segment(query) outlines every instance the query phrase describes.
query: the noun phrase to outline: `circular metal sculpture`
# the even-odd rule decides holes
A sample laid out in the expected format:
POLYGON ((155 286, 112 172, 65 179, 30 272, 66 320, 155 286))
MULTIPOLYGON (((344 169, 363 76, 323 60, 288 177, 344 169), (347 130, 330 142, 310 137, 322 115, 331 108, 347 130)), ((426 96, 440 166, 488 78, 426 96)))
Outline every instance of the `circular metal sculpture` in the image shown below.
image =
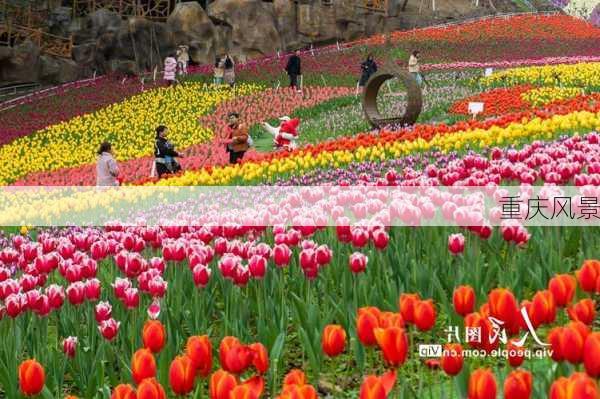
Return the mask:
POLYGON ((362 103, 365 115, 370 124, 375 127, 381 127, 389 124, 412 125, 415 123, 422 109, 422 93, 419 85, 411 74, 394 65, 392 66, 387 65, 371 76, 364 88, 362 103), (380 113, 377 106, 377 99, 378 93, 382 85, 388 80, 394 78, 398 78, 404 85, 407 91, 407 106, 404 115, 400 115, 392 117, 383 117, 380 113))

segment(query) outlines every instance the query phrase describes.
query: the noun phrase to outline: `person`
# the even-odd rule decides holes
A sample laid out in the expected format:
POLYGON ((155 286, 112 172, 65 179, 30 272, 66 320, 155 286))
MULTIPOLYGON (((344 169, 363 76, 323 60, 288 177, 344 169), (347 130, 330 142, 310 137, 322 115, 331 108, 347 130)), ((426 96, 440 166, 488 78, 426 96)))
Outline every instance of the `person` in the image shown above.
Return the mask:
POLYGON ((155 167, 159 178, 165 174, 175 173, 181 170, 181 167, 175 159, 177 157, 182 157, 182 155, 175 150, 173 145, 167 138, 167 134, 168 130, 166 126, 161 125, 156 128, 156 134, 154 150, 155 162, 155 167))
POLYGON ((233 60, 228 53, 225 57, 224 62, 224 79, 225 83, 229 85, 231 87, 233 87, 235 83, 235 65, 233 60))
POLYGON ((213 73, 214 77, 213 82, 216 85, 220 85, 223 83, 225 59, 221 57, 217 57, 215 63, 213 73))
POLYGON ((301 76, 301 60, 299 56, 300 54, 299 50, 296 50, 294 54, 289 58, 285 69, 289 77, 290 81, 290 87, 294 88, 299 91, 298 84, 298 76, 301 76))
POLYGON ((173 54, 169 54, 165 59, 164 64, 164 73, 163 78, 166 82, 168 87, 175 83, 177 66, 177 62, 173 54))
POLYGON ((279 127, 274 127, 266 122, 263 123, 264 129, 272 135, 274 139, 273 141, 275 149, 279 150, 282 149, 290 151, 294 150, 297 146, 296 141, 299 137, 297 129, 301 121, 297 118, 292 119, 288 116, 284 116, 279 118, 281 122, 279 127))
POLYGON ((366 59, 361 65, 361 76, 359 82, 359 87, 364 88, 364 87, 371 76, 376 72, 378 67, 376 63, 373 58, 372 54, 369 54, 366 59))
POLYGON ((119 171, 117 163, 112 154, 112 148, 110 143, 105 141, 100 146, 97 152, 98 158, 96 170, 97 174, 97 180, 96 182, 97 186, 119 186, 119 171))
POLYGON ((409 73, 411 73, 417 82, 418 85, 421 86, 423 82, 423 79, 420 73, 419 58, 420 54, 418 50, 414 50, 409 58, 408 69, 409 73))
POLYGON ((247 128, 239 122, 239 113, 233 112, 228 115, 228 124, 226 130, 226 138, 225 142, 227 145, 226 150, 229 154, 229 160, 230 164, 234 164, 241 160, 249 147, 249 136, 247 128))
POLYGON ((180 45, 177 51, 177 61, 178 65, 177 66, 180 74, 185 75, 187 75, 187 69, 189 61, 189 47, 185 45, 180 45))

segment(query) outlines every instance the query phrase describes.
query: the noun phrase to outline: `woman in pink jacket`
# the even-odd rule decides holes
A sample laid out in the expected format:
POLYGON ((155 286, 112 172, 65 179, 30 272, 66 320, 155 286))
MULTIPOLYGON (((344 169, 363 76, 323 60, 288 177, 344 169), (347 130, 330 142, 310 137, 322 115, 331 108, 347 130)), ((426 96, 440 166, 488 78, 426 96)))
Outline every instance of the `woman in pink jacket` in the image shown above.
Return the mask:
POLYGON ((163 77, 167 84, 167 86, 171 86, 175 83, 177 66, 177 61, 174 56, 175 55, 170 54, 165 58, 164 65, 164 73, 163 77))

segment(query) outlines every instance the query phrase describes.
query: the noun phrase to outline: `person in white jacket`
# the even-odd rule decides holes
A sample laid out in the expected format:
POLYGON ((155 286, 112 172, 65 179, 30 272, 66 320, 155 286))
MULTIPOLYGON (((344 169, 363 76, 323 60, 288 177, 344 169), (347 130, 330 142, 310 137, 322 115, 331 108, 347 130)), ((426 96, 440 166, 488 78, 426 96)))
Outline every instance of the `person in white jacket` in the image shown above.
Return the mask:
POLYGON ((97 174, 97 186, 119 186, 119 169, 117 163, 112 154, 111 144, 107 142, 103 142, 98 151, 98 158, 96 170, 97 174))
POLYGON ((291 119, 289 116, 284 116, 278 119, 282 122, 278 127, 274 127, 265 121, 263 124, 263 128, 273 136, 273 141, 275 149, 282 149, 290 151, 297 148, 297 142, 299 135, 297 131, 300 121, 298 118, 291 119))
POLYGON ((188 72, 187 67, 188 69, 189 58, 189 47, 185 45, 181 45, 180 47, 179 45, 177 52, 177 56, 178 70, 181 75, 187 75, 188 72))

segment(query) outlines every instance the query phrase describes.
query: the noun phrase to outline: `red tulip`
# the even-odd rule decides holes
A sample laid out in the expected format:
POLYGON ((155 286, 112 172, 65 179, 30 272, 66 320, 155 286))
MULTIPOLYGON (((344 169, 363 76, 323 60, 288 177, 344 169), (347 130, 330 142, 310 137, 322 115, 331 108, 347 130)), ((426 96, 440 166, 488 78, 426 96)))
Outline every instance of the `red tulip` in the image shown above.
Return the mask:
POLYGON ((554 297, 557 306, 562 307, 567 306, 572 300, 574 296, 577 282, 575 278, 571 275, 567 274, 558 274, 549 281, 548 288, 554 297))
POLYGON ((495 377, 491 370, 487 369, 477 369, 470 374, 468 385, 468 399, 495 399, 497 394, 497 386, 495 377))
POLYGON ((516 345, 514 340, 510 339, 508 342, 506 349, 508 352, 508 361, 511 367, 515 368, 521 366, 525 358, 525 348, 516 345))
POLYGON ((195 285, 200 287, 204 287, 208 284, 212 272, 210 268, 202 264, 197 264, 193 269, 193 278, 195 285))
POLYGON ((488 301, 490 308, 490 315, 504 322, 504 326, 507 332, 511 335, 515 334, 519 331, 522 317, 518 308, 516 299, 510 290, 502 288, 493 289, 488 296, 488 301))
POLYGON ((531 303, 531 311, 529 312, 530 321, 535 328, 542 324, 549 324, 553 323, 556 317, 556 306, 554 301, 554 297, 548 289, 543 291, 539 291, 535 294, 531 303))
POLYGON ((386 248, 389 242, 389 236, 386 230, 382 228, 377 229, 372 232, 373 243, 376 249, 382 250, 386 248))
POLYGON ((391 327, 384 329, 380 328, 376 328, 374 332, 378 345, 382 351, 385 361, 391 366, 397 367, 403 364, 406 360, 408 352, 408 339, 404 330, 404 329, 396 327, 391 327))
POLYGON ((237 386, 237 380, 235 376, 225 371, 220 369, 211 375, 209 385, 209 393, 210 399, 229 399, 231 391, 237 386))
POLYGON ((206 334, 202 336, 193 336, 188 339, 186 346, 186 354, 191 360, 195 368, 197 369, 201 376, 206 377, 210 372, 212 368, 212 345, 210 340, 206 334))
POLYGON ((34 359, 24 360, 19 366, 18 372, 20 391, 27 396, 33 396, 38 394, 43 390, 45 383, 45 372, 42 365, 34 359))
POLYGON ((312 385, 304 384, 306 385, 284 385, 283 389, 281 393, 276 399, 317 399, 318 397, 317 393, 315 389, 312 385))
POLYGON ((264 374, 268 371, 269 367, 269 359, 268 352, 265 346, 261 343, 254 343, 248 346, 252 352, 252 364, 259 373, 264 374))
POLYGON ((264 381, 262 377, 258 376, 254 376, 243 383, 237 386, 230 392, 229 399, 257 399, 261 396, 264 389, 264 381))
POLYGON ((414 309, 414 323, 420 331, 427 331, 434 327, 436 319, 436 312, 433 300, 429 299, 430 300, 425 300, 419 301, 415 304, 414 309))
POLYGON ((128 384, 118 384, 114 389, 111 396, 111 399, 136 399, 136 393, 132 386, 128 384))
POLYGON ((324 353, 330 357, 334 357, 340 354, 344 351, 346 343, 346 333, 342 326, 338 325, 332 325, 330 324, 325 327, 322 334, 322 349, 324 353))
POLYGON ((332 252, 327 245, 323 244, 323 245, 318 246, 315 251, 316 253, 316 258, 317 262, 321 267, 330 263, 332 258, 332 252))
POLYGON ((414 323, 414 311, 416 303, 421 300, 419 294, 405 294, 400 294, 399 303, 399 309, 403 319, 407 323, 414 323))
POLYGON ((164 327, 160 321, 156 320, 148 320, 143 327, 142 335, 142 339, 144 347, 148 349, 154 353, 159 353, 163 348, 165 344, 166 340, 166 332, 164 327))
POLYGON ((115 320, 111 318, 106 320, 102 321, 98 327, 103 337, 109 341, 115 338, 117 334, 119 329, 120 323, 115 320))
POLYGON ((600 332, 592 332, 586 337, 583 350, 583 361, 587 374, 597 379, 600 375, 600 332))
POLYGON ((354 227, 352 228, 351 229, 351 241, 353 246, 358 248, 362 248, 363 247, 367 244, 369 240, 369 236, 368 232, 364 229, 360 227, 354 227))
POLYGON ((283 383, 285 385, 305 385, 307 381, 306 376, 302 370, 297 369, 293 369, 285 375, 283 383))
POLYGON ((567 308, 567 312, 571 320, 575 321, 579 321, 587 325, 591 325, 595 318, 595 301, 587 298, 578 302, 567 308))
POLYGON ((69 301, 72 305, 77 305, 82 304, 85 300, 85 285, 82 281, 77 281, 69 285, 66 290, 67 297, 69 301))
POLYGON ((285 244, 276 244, 273 249, 273 258, 276 266, 281 267, 287 266, 289 264, 292 254, 292 252, 289 247, 285 244))
POLYGON ((463 252, 465 247, 465 239, 463 235, 459 233, 457 234, 451 234, 448 238, 448 248, 450 252, 454 255, 457 255, 463 252))
POLYGON ((101 323, 103 321, 110 319, 112 314, 112 307, 110 303, 102 301, 95 305, 95 318, 97 322, 97 323, 101 323))
POLYGON ((366 269, 368 261, 368 257, 365 255, 359 252, 355 252, 350 256, 349 261, 349 266, 351 271, 356 274, 364 272, 366 269))
POLYGON ((69 336, 63 340, 63 351, 67 357, 72 358, 75 356, 76 349, 78 341, 77 337, 71 336, 69 336))
POLYGON ((384 328, 393 327, 397 327, 404 328, 405 326, 404 321, 399 313, 389 312, 379 312, 379 327, 384 328))
POLYGON ((364 307, 358 309, 356 324, 357 334, 359 339, 364 346, 374 346, 377 342, 374 333, 374 329, 379 327, 380 315, 380 310, 375 307, 364 307))
POLYGON ((569 378, 563 377, 556 380, 551 386, 549 396, 550 399, 597 399, 600 394, 596 382, 584 373, 573 373, 569 378))
POLYGON ((227 336, 222 339, 219 349, 220 362, 223 369, 235 374, 241 373, 249 367, 252 361, 252 352, 246 345, 242 345, 236 337, 227 336))
POLYGON ((166 394, 161 384, 154 378, 147 378, 139 383, 137 391, 137 399, 166 399, 166 394))
POLYGON ((261 279, 265 276, 266 272, 267 264, 267 260, 263 257, 259 255, 253 255, 249 260, 248 264, 249 272, 252 277, 257 279, 261 279))
POLYGON ((142 380, 155 377, 157 369, 155 358, 150 350, 143 348, 136 351, 132 357, 131 366, 132 377, 136 384, 140 384, 142 380))
POLYGON ((596 260, 585 260, 581 268, 576 272, 576 276, 580 286, 583 291, 592 293, 595 292, 598 286, 598 281, 600 278, 600 261, 596 260))
POLYGON ((87 300, 92 301, 96 301, 100 298, 101 290, 101 285, 99 280, 95 278, 94 278, 87 280, 85 284, 85 296, 87 300))
POLYGON ((467 285, 461 285, 463 286, 456 287, 453 294, 453 302, 454 308, 456 313, 464 317, 468 314, 474 312, 475 302, 475 294, 474 290, 471 286, 467 285))
POLYGON ((169 383, 174 393, 178 395, 186 395, 193 390, 196 374, 196 370, 190 358, 186 356, 177 356, 171 363, 169 371, 169 383))
POLYGON ((457 343, 449 343, 444 346, 443 354, 442 355, 440 364, 445 373, 452 376, 459 374, 463 367, 464 360, 463 355, 463 349, 461 345, 457 343))
POLYGON ((392 370, 379 377, 374 375, 369 375, 365 377, 361 386, 359 394, 359 399, 386 399, 393 388, 396 380, 396 371, 392 370))
POLYGON ((521 370, 513 370, 506 378, 504 384, 504 399, 527 399, 531 398, 532 390, 532 376, 529 371, 521 370))

